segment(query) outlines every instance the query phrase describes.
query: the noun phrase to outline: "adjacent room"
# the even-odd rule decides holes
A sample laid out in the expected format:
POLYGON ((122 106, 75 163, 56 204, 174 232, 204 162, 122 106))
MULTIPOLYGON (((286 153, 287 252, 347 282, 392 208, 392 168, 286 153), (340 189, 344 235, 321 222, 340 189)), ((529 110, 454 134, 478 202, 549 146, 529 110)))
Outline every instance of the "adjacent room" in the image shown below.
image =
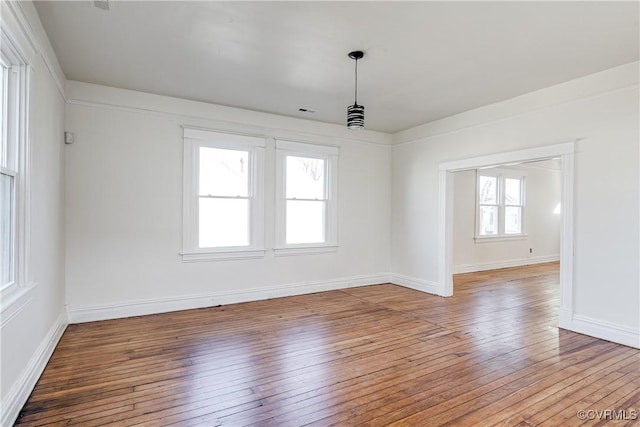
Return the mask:
POLYGON ((0 194, 0 370, 1 425, 351 426, 522 425, 634 425, 640 416, 640 4, 636 2, 476 2, 436 1, 388 2, 25 0, 0 2, 1 135, 0 194))

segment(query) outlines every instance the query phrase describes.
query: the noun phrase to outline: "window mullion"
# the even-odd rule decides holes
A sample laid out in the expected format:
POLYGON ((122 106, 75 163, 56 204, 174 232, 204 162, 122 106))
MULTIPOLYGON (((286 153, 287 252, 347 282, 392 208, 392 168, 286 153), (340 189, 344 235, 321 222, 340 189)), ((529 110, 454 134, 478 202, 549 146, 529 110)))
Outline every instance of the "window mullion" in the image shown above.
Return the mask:
POLYGON ((248 167, 247 198, 249 199, 253 199, 255 195, 255 183, 256 173, 255 168, 257 163, 256 154, 255 150, 250 150, 248 155, 249 163, 248 167))
POLYGON ((499 206, 498 209, 498 235, 505 235, 506 199, 506 193, 504 190, 504 175, 500 174, 497 181, 498 197, 499 206))

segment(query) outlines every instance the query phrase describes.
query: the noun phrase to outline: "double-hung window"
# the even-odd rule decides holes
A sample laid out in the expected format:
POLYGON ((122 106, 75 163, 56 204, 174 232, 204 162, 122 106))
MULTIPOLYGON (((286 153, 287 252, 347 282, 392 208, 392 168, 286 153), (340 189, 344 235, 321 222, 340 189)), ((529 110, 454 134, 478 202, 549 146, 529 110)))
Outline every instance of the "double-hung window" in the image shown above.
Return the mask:
POLYGON ((276 141, 276 148, 276 255, 286 255, 319 252, 334 251, 337 246, 337 179, 338 147, 283 141, 276 141))
POLYGON ((1 290, 11 287, 15 282, 14 254, 15 250, 15 193, 17 170, 14 159, 12 159, 14 150, 7 137, 7 125, 9 121, 8 112, 8 79, 10 68, 3 59, 0 63, 1 81, 1 98, 2 118, 0 122, 0 130, 2 141, 0 157, 0 246, 1 253, 0 266, 1 290))
POLYGON ((477 170, 477 239, 496 237, 524 236, 525 192, 525 176, 499 170, 477 170))
POLYGON ((264 256, 264 248, 263 163, 265 140, 261 138, 221 133, 204 130, 184 128, 184 148, 183 253, 183 261, 197 261, 219 259, 255 258, 264 256))
POLYGON ((1 112, 0 129, 0 295, 7 296, 19 287, 27 284, 28 225, 29 203, 28 168, 28 96, 30 69, 16 45, 3 33, 0 42, 0 108, 1 112))

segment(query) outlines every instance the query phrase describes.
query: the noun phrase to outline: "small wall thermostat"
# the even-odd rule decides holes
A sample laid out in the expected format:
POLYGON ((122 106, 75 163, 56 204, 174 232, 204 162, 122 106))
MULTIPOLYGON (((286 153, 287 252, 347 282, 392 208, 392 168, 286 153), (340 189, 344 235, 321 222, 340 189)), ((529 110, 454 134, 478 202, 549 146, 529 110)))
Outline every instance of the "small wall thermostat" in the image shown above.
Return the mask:
POLYGON ((73 144, 74 140, 74 134, 70 132, 65 132, 64 135, 64 140, 65 144, 73 144))

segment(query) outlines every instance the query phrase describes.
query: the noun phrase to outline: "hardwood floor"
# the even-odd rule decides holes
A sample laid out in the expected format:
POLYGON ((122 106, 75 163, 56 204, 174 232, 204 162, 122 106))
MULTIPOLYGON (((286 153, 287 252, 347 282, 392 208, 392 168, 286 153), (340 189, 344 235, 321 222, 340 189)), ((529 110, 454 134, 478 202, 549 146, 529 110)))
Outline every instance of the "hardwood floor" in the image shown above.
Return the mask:
POLYGON ((591 419, 599 415, 594 411, 623 410, 607 417, 616 425, 637 425, 633 410, 640 411, 640 350, 557 329, 558 293, 558 264, 553 263, 455 276, 455 297, 442 298, 387 284, 234 305, 69 326, 16 423, 20 425, 128 426, 133 425, 225 426, 378 425, 417 426, 456 425, 553 426, 602 425, 606 420, 581 420, 577 413, 583 409, 591 419))

